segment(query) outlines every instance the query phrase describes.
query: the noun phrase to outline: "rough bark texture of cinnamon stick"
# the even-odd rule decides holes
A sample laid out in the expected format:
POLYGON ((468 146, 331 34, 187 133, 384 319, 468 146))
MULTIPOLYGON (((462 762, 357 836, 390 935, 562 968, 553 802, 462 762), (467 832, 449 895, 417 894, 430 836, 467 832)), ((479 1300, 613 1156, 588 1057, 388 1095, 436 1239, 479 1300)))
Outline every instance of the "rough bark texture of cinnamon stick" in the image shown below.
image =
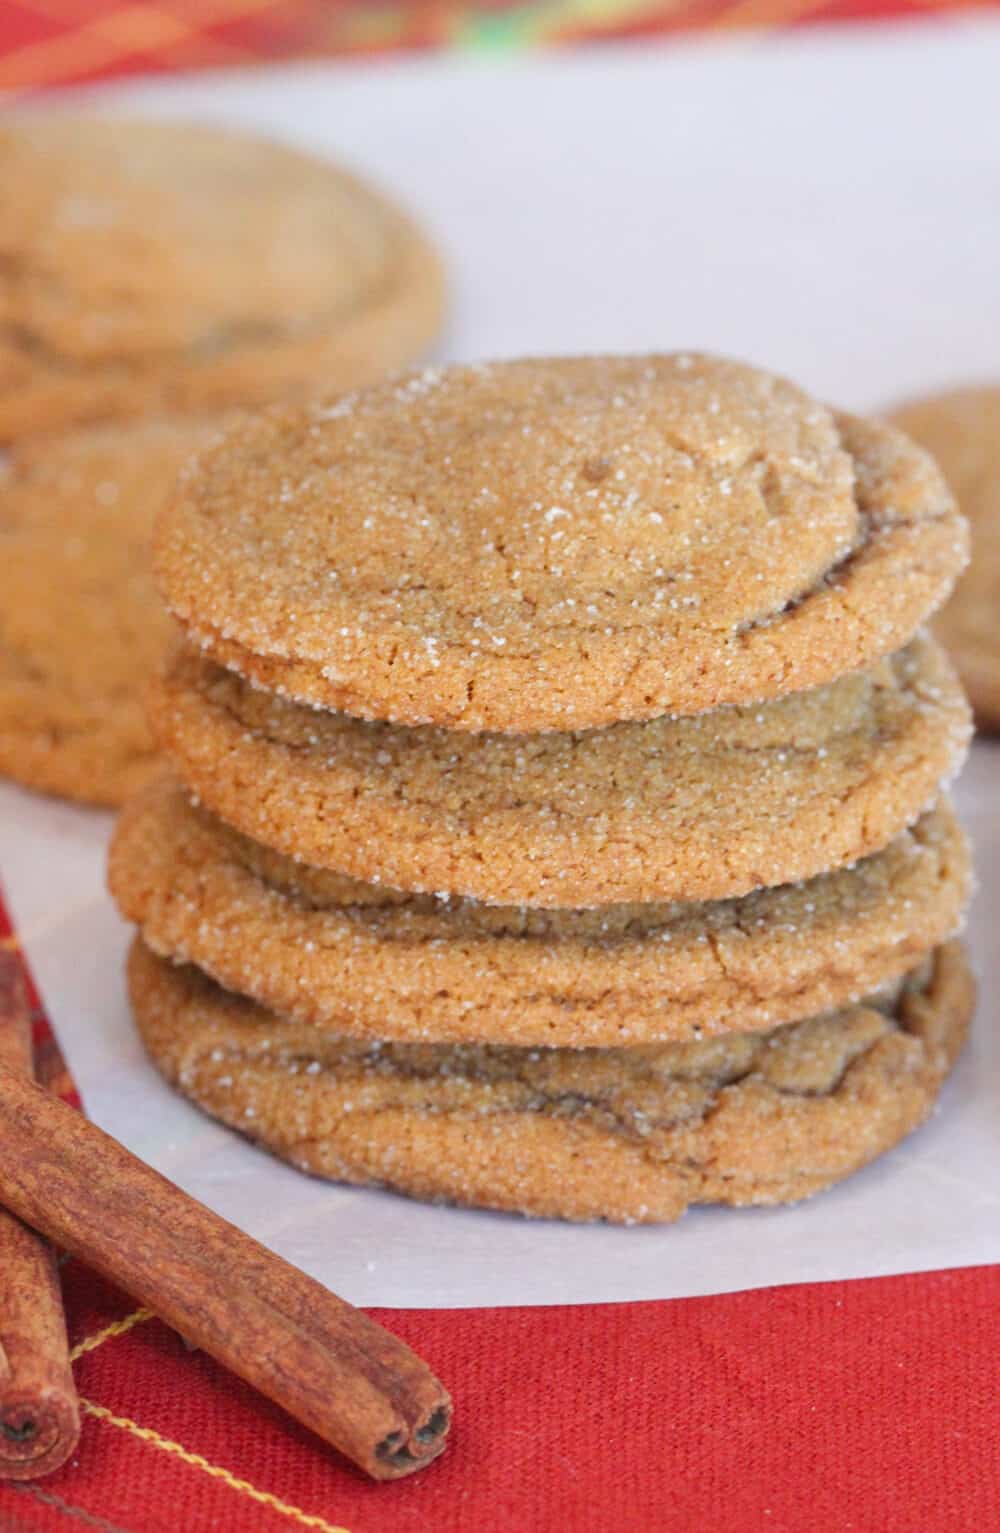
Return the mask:
POLYGON ((388 1480, 421 1468, 442 1450, 450 1421, 450 1397, 428 1368, 407 1346, 364 1315, 191 1198, 96 1127, 27 1080, 0 1065, 0 1200, 96 1271, 116 1282, 174 1328, 312 1429, 375 1478, 388 1480))
MULTIPOLYGON (((46 1242, 5 1209, 0 1209, 0 1478, 35 1479, 60 1467, 74 1450, 79 1436, 79 1409, 70 1364, 60 1288, 53 1253, 46 1242)), ((19 969, 13 953, 0 950, 0 1067, 26 1078, 32 1071, 30 1020, 19 969)))

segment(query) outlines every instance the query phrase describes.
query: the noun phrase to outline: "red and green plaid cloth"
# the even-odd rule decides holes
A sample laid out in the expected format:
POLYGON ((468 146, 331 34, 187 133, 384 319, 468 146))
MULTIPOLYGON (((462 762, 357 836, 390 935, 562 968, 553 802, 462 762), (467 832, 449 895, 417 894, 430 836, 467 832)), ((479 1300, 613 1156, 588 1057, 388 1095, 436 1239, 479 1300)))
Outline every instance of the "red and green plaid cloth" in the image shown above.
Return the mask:
MULTIPOLYGON (((245 1533, 293 1533, 644 1533, 959 1533, 1000 1528, 1000 1267, 801 1286, 674 1302, 492 1310, 377 1312, 423 1354, 456 1395, 457 1418, 449 1450, 429 1471, 394 1485, 372 1486, 306 1432, 128 1300, 70 1261, 62 1271, 85 1424, 77 1458, 35 1486, 0 1486, 0 1533, 245 1533)), ((730 0, 643 4, 635 0, 562 0, 547 4, 373 4, 360 0, 165 0, 152 4, 99 0, 0 0, 0 87, 18 92, 127 73, 252 64, 257 60, 450 46, 497 49, 677 32, 948 11, 954 0, 730 0)), ((33 993, 38 1072, 52 1090, 77 1100, 38 995, 33 993)), ((17 946, 0 896, 0 943, 17 946)))
POLYGON ((817 22, 939 13, 996 4, 996 0, 536 0, 532 3, 492 0, 457 3, 447 0, 215 0, 137 0, 0 0, 0 90, 22 91, 133 73, 244 66, 264 60, 362 55, 391 51, 455 48, 491 51, 748 27, 787 28, 817 22))

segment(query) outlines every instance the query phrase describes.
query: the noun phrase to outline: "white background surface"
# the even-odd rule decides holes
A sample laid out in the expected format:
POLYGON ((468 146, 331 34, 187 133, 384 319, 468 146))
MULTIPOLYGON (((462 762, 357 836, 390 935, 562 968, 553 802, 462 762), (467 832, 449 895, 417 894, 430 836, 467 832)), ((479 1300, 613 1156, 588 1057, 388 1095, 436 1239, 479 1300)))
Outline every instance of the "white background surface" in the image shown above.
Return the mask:
MULTIPOLYGON (((439 355, 458 358, 596 349, 712 348, 781 369, 839 405, 879 408, 903 395, 961 380, 1000 376, 1000 113, 1000 23, 982 22, 692 44, 600 50, 497 64, 435 60, 357 67, 307 67, 142 84, 100 93, 102 103, 255 125, 346 158, 409 202, 435 233, 451 264, 456 294, 451 329, 439 355)), ((1000 1261, 1000 967, 995 933, 1000 906, 1000 747, 978 746, 957 794, 976 843, 982 885, 970 932, 984 991, 974 1038, 931 1124, 863 1174, 804 1205, 787 1210, 699 1210, 665 1229, 579 1228, 413 1204, 391 1194, 324 1186, 276 1164, 172 1095, 145 1061, 127 1016, 120 969, 127 936, 102 888, 109 819, 0 785, 0 873, 48 1007, 92 1117, 185 1187, 356 1302, 418 1306, 574 1302, 677 1296, 780 1283, 1000 1261)))

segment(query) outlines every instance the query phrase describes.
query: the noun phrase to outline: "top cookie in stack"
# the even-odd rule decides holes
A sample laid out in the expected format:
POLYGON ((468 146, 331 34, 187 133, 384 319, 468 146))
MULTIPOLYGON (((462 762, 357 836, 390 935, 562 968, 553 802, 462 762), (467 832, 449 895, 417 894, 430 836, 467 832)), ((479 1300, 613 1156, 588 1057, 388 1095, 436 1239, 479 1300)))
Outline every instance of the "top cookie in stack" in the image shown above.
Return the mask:
POLYGON ((362 717, 466 731, 565 731, 759 701, 830 681, 899 649, 945 597, 966 557, 965 527, 933 462, 895 430, 828 411, 782 379, 737 363, 684 356, 527 362, 434 371, 337 401, 324 411, 274 413, 214 453, 162 532, 157 560, 166 601, 206 654, 252 681, 300 701, 362 717))
POLYGON ((681 356, 522 362, 428 372, 313 408, 272 410, 203 453, 158 529, 157 578, 188 639, 153 692, 154 728, 189 791, 165 781, 126 809, 112 849, 111 887, 144 936, 130 961, 133 1007, 154 1060, 198 1102, 309 1170, 470 1203, 578 1218, 671 1219, 692 1201, 769 1202, 805 1195, 864 1163, 923 1119, 959 1047, 972 1003, 968 971, 951 937, 968 898, 968 852, 941 787, 962 761, 969 710, 943 653, 916 630, 947 594, 965 557, 965 528, 931 459, 892 428, 833 414, 781 379, 733 362, 681 356))

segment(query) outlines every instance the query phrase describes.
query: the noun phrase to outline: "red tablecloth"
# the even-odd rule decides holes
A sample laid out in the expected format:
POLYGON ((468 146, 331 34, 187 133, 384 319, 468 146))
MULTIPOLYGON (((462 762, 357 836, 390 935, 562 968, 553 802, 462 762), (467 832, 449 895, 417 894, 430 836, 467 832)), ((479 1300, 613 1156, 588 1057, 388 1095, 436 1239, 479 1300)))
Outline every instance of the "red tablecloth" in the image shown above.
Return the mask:
POLYGON ((0 1491, 0 1527, 69 1531, 71 1516, 106 1533, 203 1533, 246 1529, 290 1533, 293 1526, 358 1533, 695 1533, 970 1533, 1000 1526, 1000 1414, 995 1361, 1000 1343, 1000 1269, 797 1287, 678 1302, 547 1309, 377 1312, 379 1318, 415 1346, 447 1381, 459 1403, 453 1437, 445 1456, 424 1473, 387 1487, 366 1483, 293 1423, 153 1320, 127 1326, 135 1308, 70 1264, 66 1284, 73 1338, 91 1347, 76 1365, 87 1417, 77 1462, 31 1489, 0 1491))
MULTIPOLYGON (((448 1452, 432 1469, 398 1485, 374 1486, 202 1354, 190 1354, 166 1328, 71 1262, 63 1277, 85 1423, 77 1459, 35 1486, 0 1487, 0 1529, 165 1533, 308 1528, 327 1533, 580 1533, 606 1529, 632 1533, 813 1533, 943 1533, 1000 1529, 1000 1268, 795 1287, 675 1302, 505 1310, 378 1312, 425 1356, 457 1397, 457 1419, 448 1452)), ((949 1, 869 0, 705 0, 699 4, 565 3, 542 6, 328 3, 319 0, 177 0, 124 6, 117 0, 0 0, 0 87, 19 89, 136 70, 229 65, 259 57, 452 44, 503 46, 705 26, 775 24, 951 8, 949 1)), ((39 1070, 51 1088, 72 1100, 72 1085, 39 1005, 35 1009, 39 1070)), ((15 943, 0 900, 0 942, 15 943)))

